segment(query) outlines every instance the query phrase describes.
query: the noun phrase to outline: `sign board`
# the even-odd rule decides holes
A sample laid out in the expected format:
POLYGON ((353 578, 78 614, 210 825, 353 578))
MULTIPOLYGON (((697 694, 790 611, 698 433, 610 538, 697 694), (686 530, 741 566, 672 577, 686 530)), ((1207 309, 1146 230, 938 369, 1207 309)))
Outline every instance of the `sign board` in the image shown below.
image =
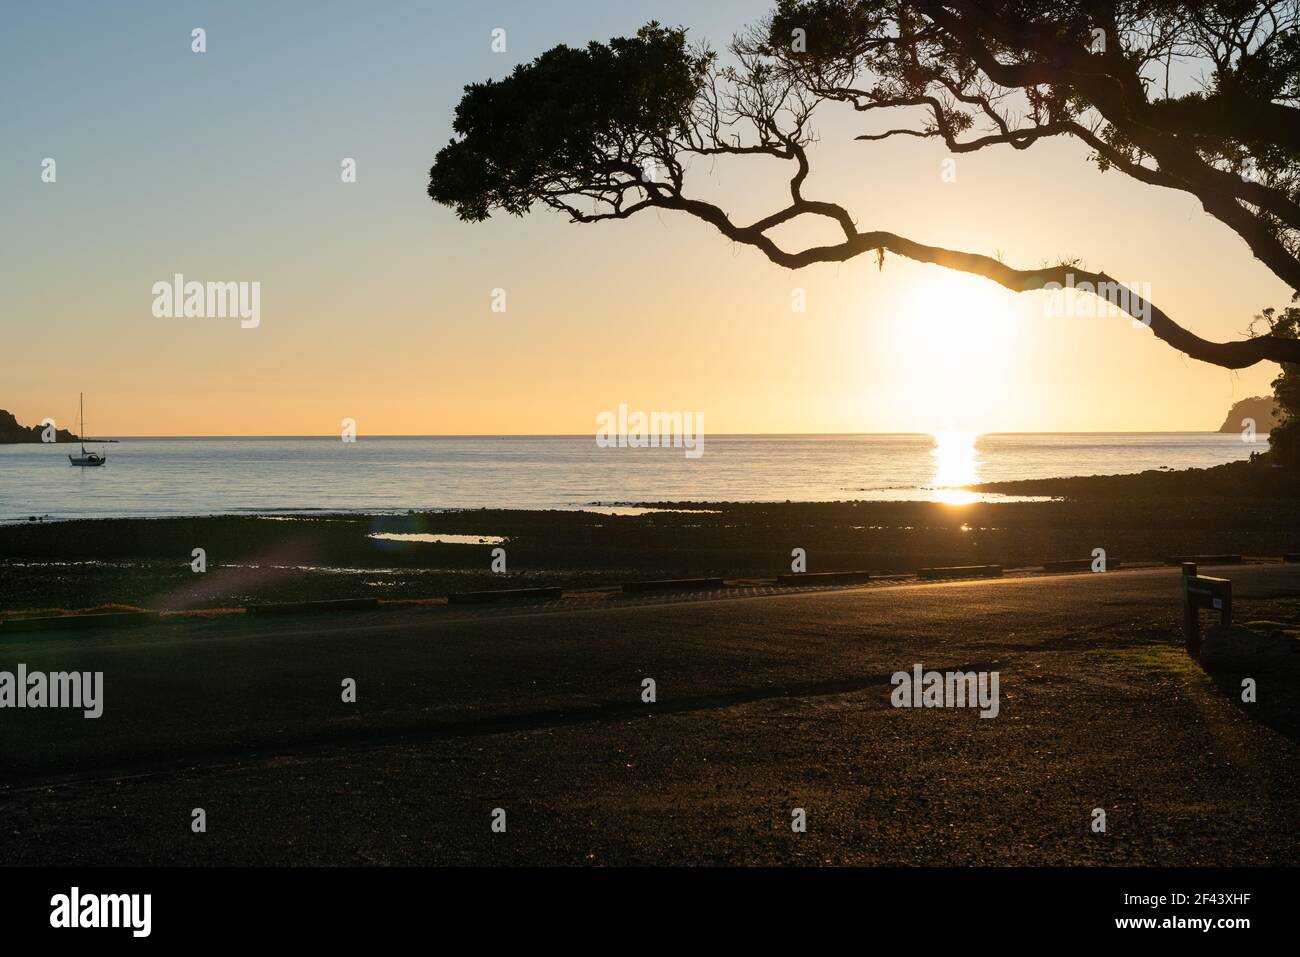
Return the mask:
POLYGON ((1230 625, 1232 609, 1232 582, 1227 579, 1196 575, 1193 568, 1182 576, 1184 604, 1184 629, 1186 645, 1189 655, 1199 656, 1200 642, 1199 613, 1202 608, 1218 612, 1221 625, 1230 625))

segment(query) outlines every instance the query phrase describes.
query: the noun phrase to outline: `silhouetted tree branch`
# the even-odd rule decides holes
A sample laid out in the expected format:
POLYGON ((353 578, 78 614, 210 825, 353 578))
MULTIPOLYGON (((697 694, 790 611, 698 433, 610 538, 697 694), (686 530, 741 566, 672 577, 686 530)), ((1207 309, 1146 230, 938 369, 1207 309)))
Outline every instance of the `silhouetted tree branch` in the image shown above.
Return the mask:
POLYGON ((650 23, 635 35, 578 50, 558 46, 502 80, 470 85, 456 111, 455 139, 440 151, 430 172, 429 195, 467 220, 481 220, 498 208, 519 216, 540 201, 582 223, 625 218, 650 207, 685 212, 790 269, 886 252, 988 278, 1016 292, 1084 282, 1118 295, 1111 303, 1148 322, 1155 336, 1193 358, 1233 369, 1263 361, 1300 362, 1300 340, 1270 333, 1231 343, 1204 340, 1110 277, 1068 263, 1018 270, 991 257, 930 246, 890 232, 859 229, 845 207, 805 196, 812 115, 827 100, 848 103, 861 112, 921 107, 929 122, 860 136, 867 141, 902 135, 941 138, 953 153, 1003 145, 1023 150, 1044 137, 1070 135, 1090 145, 1099 164, 1154 185, 1191 192, 1280 278, 1300 290, 1300 243, 1295 132, 1289 125, 1300 90, 1300 43, 1295 42, 1296 4, 1075 2, 1050 4, 945 2, 887 3, 853 0, 781 0, 771 18, 732 42, 733 65, 720 68, 711 50, 687 45, 685 31, 650 23), (793 164, 786 205, 746 225, 738 225, 721 207, 688 195, 683 182, 692 157, 766 156, 793 164), (1194 55, 1215 69, 1206 90, 1149 98, 1150 67, 1194 55), (787 251, 768 233, 804 215, 832 220, 844 238, 832 244, 787 251), (1248 158, 1254 179, 1239 175, 1248 158))

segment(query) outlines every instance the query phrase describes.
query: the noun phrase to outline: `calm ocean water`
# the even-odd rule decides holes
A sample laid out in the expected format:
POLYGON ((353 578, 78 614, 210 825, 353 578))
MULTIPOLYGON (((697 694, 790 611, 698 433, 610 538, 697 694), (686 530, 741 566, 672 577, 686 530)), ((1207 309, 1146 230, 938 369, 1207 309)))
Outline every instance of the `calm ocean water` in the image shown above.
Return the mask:
POLYGON ((360 511, 482 507, 555 508, 651 501, 878 500, 966 500, 939 489, 982 481, 1136 472, 1156 468, 1205 467, 1247 457, 1254 449, 1234 433, 1123 433, 1119 434, 987 434, 983 435, 707 436, 702 457, 689 460, 680 449, 601 449, 592 436, 360 438, 350 445, 335 438, 128 439, 99 447, 109 458, 104 468, 72 468, 65 457, 76 445, 0 445, 0 521, 24 520, 33 515, 63 518, 283 512, 303 510, 360 511))

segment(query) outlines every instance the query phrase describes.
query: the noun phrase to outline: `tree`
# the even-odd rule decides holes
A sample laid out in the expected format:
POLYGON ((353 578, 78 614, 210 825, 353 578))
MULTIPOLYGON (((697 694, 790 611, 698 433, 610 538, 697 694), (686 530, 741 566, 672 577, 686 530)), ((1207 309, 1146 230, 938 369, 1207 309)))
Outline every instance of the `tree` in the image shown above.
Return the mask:
POLYGON ((886 252, 986 277, 1016 292, 1085 283, 1151 328, 1156 336, 1190 357, 1232 369, 1263 361, 1300 362, 1300 340, 1273 331, 1229 343, 1204 340, 1103 272, 1086 271, 1074 261, 1021 270, 989 256, 931 246, 891 232, 860 229, 844 206, 804 196, 813 111, 826 102, 848 103, 861 112, 920 107, 925 118, 920 124, 859 135, 864 142, 904 135, 941 138, 953 153, 1005 146, 1022 150, 1047 137, 1070 135, 1088 144, 1101 168, 1195 195, 1208 213, 1237 234, 1258 260, 1296 291, 1300 282, 1300 3, 1247 3, 1236 0, 1099 2, 880 2, 876 0, 780 0, 771 16, 732 41, 732 63, 723 67, 708 47, 687 45, 685 30, 650 23, 631 38, 589 44, 583 51, 558 46, 504 79, 467 86, 452 127, 458 136, 439 152, 430 173, 429 196, 466 220, 481 221, 498 208, 518 216, 543 203, 582 223, 626 218, 644 209, 672 210, 698 217, 735 242, 755 247, 777 265, 794 269, 873 253, 882 266, 886 252), (684 177, 692 160, 719 155, 764 155, 792 164, 786 206, 746 225, 737 224, 720 206, 687 194, 684 177), (839 242, 788 251, 768 235, 774 228, 805 215, 829 219, 843 235, 839 242), (1197 87, 1181 93, 1171 79, 1197 66, 1206 76, 1197 87))
MULTIPOLYGON (((1282 364, 1281 373, 1271 383, 1274 391, 1277 420, 1269 435, 1271 457, 1276 463, 1290 469, 1300 469, 1300 365, 1287 362, 1282 364)), ((1279 312, 1271 308, 1264 310, 1256 319, 1267 327, 1271 334, 1300 340, 1300 306, 1292 305, 1279 312)))

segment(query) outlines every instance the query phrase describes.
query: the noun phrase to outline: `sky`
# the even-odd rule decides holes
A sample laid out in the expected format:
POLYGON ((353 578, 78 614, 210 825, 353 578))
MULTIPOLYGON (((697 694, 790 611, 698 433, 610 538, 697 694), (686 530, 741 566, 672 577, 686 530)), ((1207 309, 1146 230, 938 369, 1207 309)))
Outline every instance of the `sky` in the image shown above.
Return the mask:
MULTIPOLYGON (((1122 317, 1049 316, 1044 293, 1013 295, 986 281, 891 257, 787 271, 682 214, 647 212, 621 222, 579 226, 548 210, 467 225, 426 198, 427 174, 466 83, 502 76, 552 46, 626 35, 653 18, 720 47, 769 8, 766 2, 384 2, 64 3, 6 0, 0 11, 0 80, 6 111, 0 146, 0 404, 28 425, 49 417, 75 428, 77 393, 87 393, 87 432, 98 435, 330 435, 350 417, 361 434, 589 434, 601 412, 619 408, 703 412, 709 433, 1216 430, 1234 400, 1267 392, 1275 365, 1232 372, 1186 359, 1122 317), (154 284, 180 273, 188 280, 260 282, 260 324, 154 315, 154 284), (192 52, 192 29, 206 30, 207 53, 192 52), (344 158, 356 160, 356 183, 341 182, 344 158), (493 29, 505 29, 506 52, 492 52, 493 29), (55 182, 41 181, 45 159, 55 160, 55 182), (496 289, 505 290, 505 312, 492 311, 496 289)), ((1067 258, 1149 289, 1167 314, 1206 338, 1239 338, 1261 307, 1285 304, 1290 292, 1192 198, 1095 169, 1081 145, 1063 140, 957 156, 953 182, 942 177, 947 151, 933 140, 853 141, 865 119, 833 108, 821 116, 805 195, 846 205, 862 229, 885 228, 922 242, 1001 256, 1023 268, 1067 258)), ((737 219, 777 208, 788 171, 775 159, 696 164, 690 183, 699 195, 737 209, 737 219)), ((784 238, 814 236, 798 223, 784 238)))

